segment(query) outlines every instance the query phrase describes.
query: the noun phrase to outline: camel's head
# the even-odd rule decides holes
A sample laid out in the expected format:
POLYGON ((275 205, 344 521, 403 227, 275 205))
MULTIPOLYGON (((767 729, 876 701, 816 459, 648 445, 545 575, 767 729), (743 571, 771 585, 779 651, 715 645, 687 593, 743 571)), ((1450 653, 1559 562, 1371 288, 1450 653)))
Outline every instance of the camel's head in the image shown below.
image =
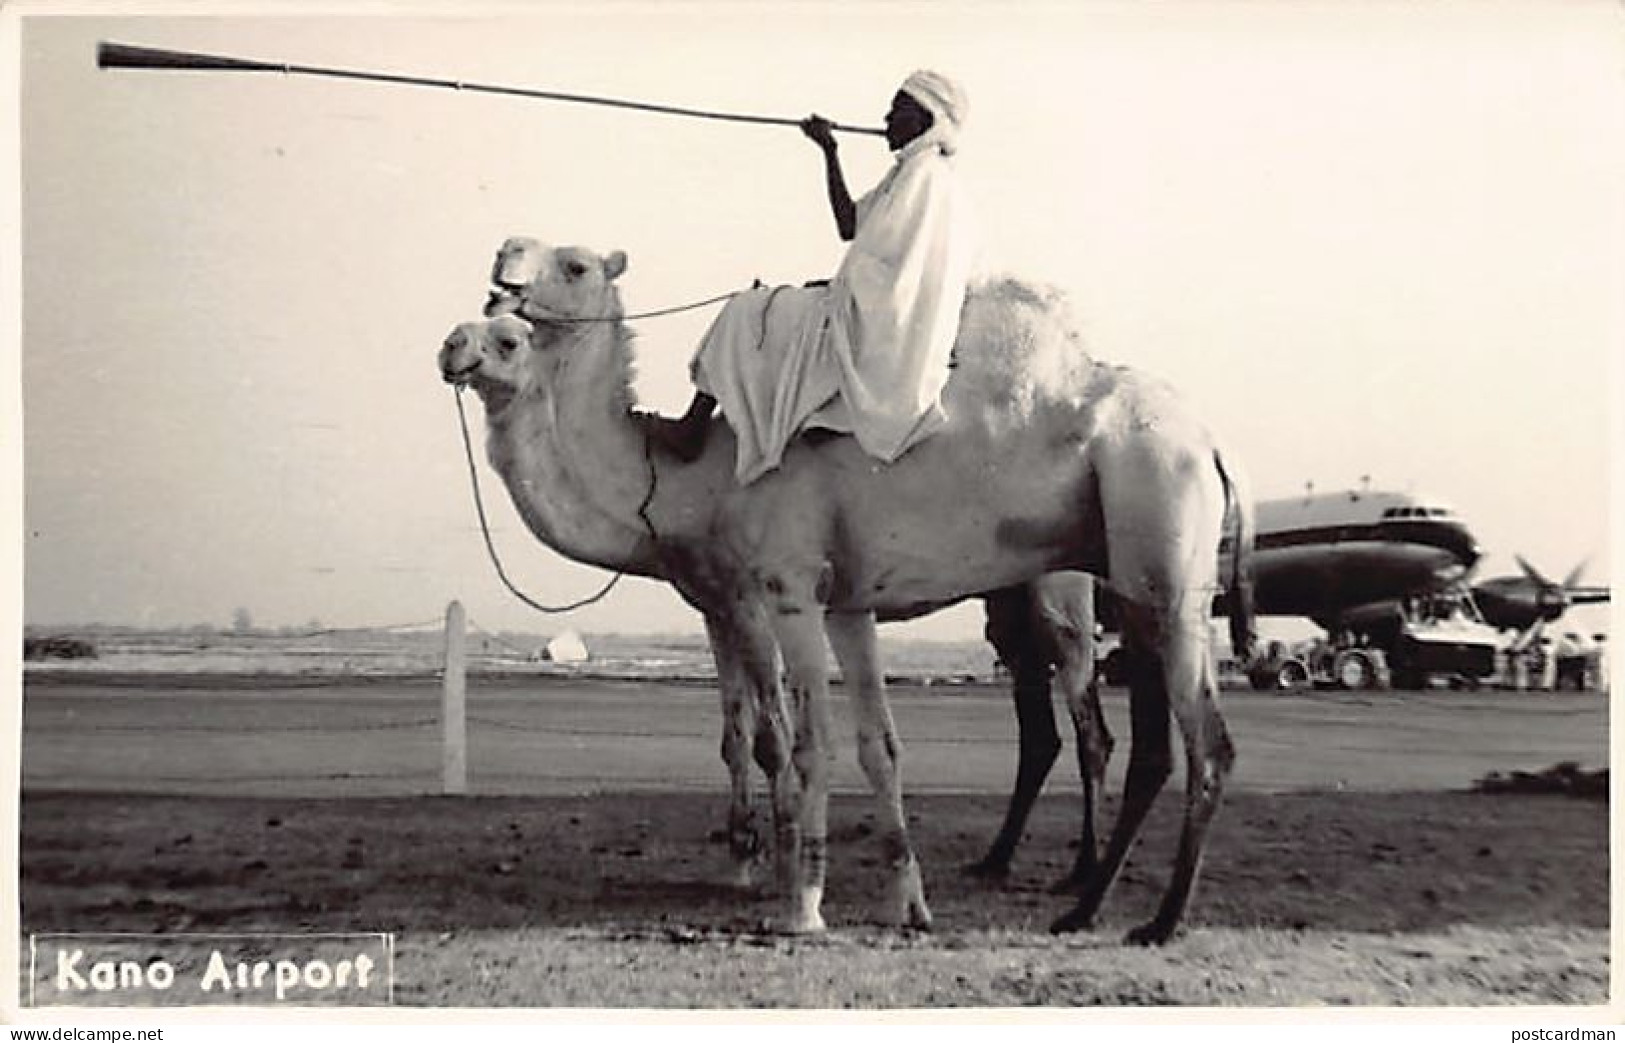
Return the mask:
POLYGON ((491 276, 493 287, 484 311, 488 318, 516 312, 538 325, 570 325, 582 320, 615 320, 623 314, 618 294, 613 283, 628 267, 625 253, 617 250, 604 257, 582 247, 549 247, 531 238, 509 238, 497 253, 491 276))
POLYGON ((472 387, 486 404, 488 412, 493 412, 529 387, 534 375, 530 360, 534 350, 531 324, 517 314, 504 314, 496 317, 459 324, 445 339, 437 357, 443 381, 459 387, 472 387))

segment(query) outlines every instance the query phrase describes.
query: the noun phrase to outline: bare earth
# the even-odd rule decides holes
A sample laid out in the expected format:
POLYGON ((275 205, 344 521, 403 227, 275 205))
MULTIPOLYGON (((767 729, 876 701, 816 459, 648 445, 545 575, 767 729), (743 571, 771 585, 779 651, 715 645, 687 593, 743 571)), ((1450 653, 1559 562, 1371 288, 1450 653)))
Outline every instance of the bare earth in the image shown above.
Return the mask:
MULTIPOLYGON (((1237 693, 1227 704, 1245 766, 1217 821, 1188 932, 1158 951, 1123 948, 1122 932, 1151 913, 1173 850, 1180 780, 1172 780, 1096 934, 1055 939, 1044 928, 1066 903, 1046 890, 1073 855, 1076 783, 1069 750, 1035 816, 1013 880, 998 888, 959 874, 996 829, 1015 755, 1007 697, 995 690, 898 692, 912 814, 938 929, 914 935, 873 926, 880 885, 869 805, 842 751, 844 787, 832 802, 828 937, 787 940, 758 930, 776 904, 763 890, 723 884, 724 775, 715 754, 716 712, 705 689, 561 682, 539 688, 484 685, 470 705, 474 797, 436 797, 432 686, 114 686, 81 681, 30 685, 25 696, 21 869, 23 931, 395 931, 397 1003, 430 1006, 785 1007, 1602 1004, 1608 1002, 1608 803, 1562 796, 1468 792, 1488 770, 1538 770, 1564 758, 1606 764, 1606 699, 1600 696, 1422 695, 1268 697, 1237 693)), ((1126 740, 1126 703, 1108 695, 1107 716, 1126 740)))

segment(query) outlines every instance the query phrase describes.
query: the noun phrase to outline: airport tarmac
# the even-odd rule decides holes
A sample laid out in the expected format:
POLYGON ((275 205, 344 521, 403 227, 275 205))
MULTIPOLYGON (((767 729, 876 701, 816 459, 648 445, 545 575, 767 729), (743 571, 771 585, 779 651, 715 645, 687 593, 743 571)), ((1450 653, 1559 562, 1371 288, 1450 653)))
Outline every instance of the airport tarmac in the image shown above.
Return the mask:
MULTIPOLYGON (((222 795, 377 796, 439 792, 441 758, 438 682, 429 679, 300 683, 297 679, 32 679, 24 683, 22 778, 23 789, 222 795)), ((1372 791, 1465 790, 1490 772, 1539 771, 1569 760, 1594 769, 1608 764, 1608 704, 1602 693, 1422 692, 1223 693, 1221 702, 1239 753, 1232 788, 1264 792, 1334 789, 1372 791)), ((717 696, 708 685, 556 678, 497 680, 471 678, 467 703, 469 786, 474 794, 559 796, 604 791, 693 791, 724 787, 717 696)), ((904 747, 904 785, 912 793, 1007 793, 1016 760, 1015 720, 1008 693, 993 686, 895 686, 891 697, 904 747)), ((855 760, 846 698, 834 689, 838 744, 834 784, 836 792, 868 792, 855 760)), ((1119 791, 1128 747, 1127 697, 1121 690, 1106 689, 1102 702, 1117 743, 1109 785, 1119 791)), ((1070 749, 1052 772, 1049 793, 1079 788, 1070 749)), ((1062 735, 1072 745, 1064 708, 1056 707, 1062 735)))

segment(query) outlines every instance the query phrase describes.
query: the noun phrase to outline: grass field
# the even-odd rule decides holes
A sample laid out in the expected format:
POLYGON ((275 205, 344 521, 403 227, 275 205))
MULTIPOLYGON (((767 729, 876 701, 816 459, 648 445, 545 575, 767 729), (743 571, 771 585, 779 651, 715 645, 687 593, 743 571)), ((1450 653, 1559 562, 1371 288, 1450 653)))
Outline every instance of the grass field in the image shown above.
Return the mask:
MULTIPOLYGON (((702 686, 569 681, 477 683, 470 697, 472 798, 438 798, 433 684, 75 679, 31 682, 25 691, 21 868, 23 931, 387 931, 396 933, 396 1002, 426 1006, 779 1007, 1467 1005, 1606 1003, 1609 977, 1608 804, 1553 795, 1471 793, 1473 781, 1492 771, 1538 770, 1560 760, 1606 764, 1607 699, 1491 693, 1281 697, 1236 693, 1226 703, 1242 760, 1214 833, 1188 931, 1174 946, 1148 951, 1122 947, 1120 934, 1150 913, 1165 878, 1178 821, 1179 778, 1169 786, 1096 934, 1053 939, 1044 928, 1066 905, 1047 888, 1073 856, 1077 784, 1068 757, 1059 764, 1008 885, 981 885, 958 873, 995 832, 1015 755, 1008 697, 994 688, 897 691, 909 803, 938 929, 918 935, 874 926, 880 885, 869 804, 845 742, 832 807, 828 937, 788 940, 759 930, 776 905, 764 890, 726 885, 715 698, 702 686)), ((1124 698, 1107 694, 1108 720, 1126 737, 1124 698)))

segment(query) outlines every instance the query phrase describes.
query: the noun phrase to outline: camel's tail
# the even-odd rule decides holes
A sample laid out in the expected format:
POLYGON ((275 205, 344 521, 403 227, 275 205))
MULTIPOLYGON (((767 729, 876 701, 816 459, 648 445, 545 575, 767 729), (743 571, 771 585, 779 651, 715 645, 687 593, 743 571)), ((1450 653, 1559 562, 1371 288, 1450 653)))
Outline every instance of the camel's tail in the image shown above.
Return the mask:
POLYGON ((1229 575, 1225 579, 1226 590, 1223 596, 1228 616, 1233 655, 1244 667, 1252 661, 1256 640, 1253 571, 1253 557, 1255 537, 1254 505, 1239 468, 1226 466, 1221 452, 1215 449, 1214 459, 1226 493, 1225 535, 1229 537, 1231 547, 1229 575))

